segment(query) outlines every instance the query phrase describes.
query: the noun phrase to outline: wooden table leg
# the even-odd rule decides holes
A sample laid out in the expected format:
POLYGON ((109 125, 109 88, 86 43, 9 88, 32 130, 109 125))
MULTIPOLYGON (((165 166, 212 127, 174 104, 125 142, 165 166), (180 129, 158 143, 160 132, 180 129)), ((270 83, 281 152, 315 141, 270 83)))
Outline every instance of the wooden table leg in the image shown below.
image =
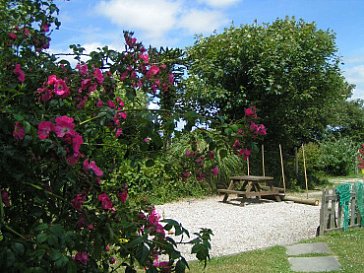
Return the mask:
POLYGON ((279 192, 279 190, 275 189, 274 190, 273 181, 268 181, 267 184, 268 185, 271 192, 276 192, 277 194, 277 195, 274 195, 274 199, 275 197, 276 201, 281 202, 282 200, 280 196, 278 194, 279 192))
MULTIPOLYGON (((235 181, 231 180, 229 185, 228 190, 233 190, 234 188, 234 182, 235 181)), ((225 203, 227 200, 229 196, 229 194, 227 193, 224 194, 223 202, 225 203)))
MULTIPOLYGON (((256 182, 255 184, 253 181, 253 187, 256 192, 260 192, 261 190, 259 183, 256 182)), ((260 200, 261 198, 261 196, 257 195, 259 196, 255 196, 257 197, 255 198, 260 200)))
MULTIPOLYGON (((252 183, 251 181, 247 181, 247 182, 244 182, 244 184, 246 183, 245 192, 248 193, 251 191, 252 187, 252 183)), ((247 201, 247 197, 248 196, 244 195, 242 200, 240 204, 240 206, 244 206, 245 204, 246 199, 247 201)))

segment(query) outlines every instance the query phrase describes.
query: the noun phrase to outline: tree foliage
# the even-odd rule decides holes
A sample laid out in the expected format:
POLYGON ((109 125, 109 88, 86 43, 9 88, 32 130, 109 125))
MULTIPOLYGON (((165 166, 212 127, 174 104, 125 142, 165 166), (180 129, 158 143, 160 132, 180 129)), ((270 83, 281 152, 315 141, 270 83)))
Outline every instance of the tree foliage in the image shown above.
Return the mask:
POLYGON ((239 27, 232 26, 220 34, 215 34, 208 37, 199 37, 194 46, 188 49, 189 67, 189 77, 185 84, 186 88, 184 99, 184 106, 212 116, 223 116, 230 120, 236 120, 244 114, 241 105, 253 104, 259 109, 263 122, 269 127, 266 142, 277 143, 283 143, 288 147, 293 147, 309 140, 316 139, 320 136, 328 123, 328 112, 341 103, 350 95, 351 87, 345 81, 340 70, 340 59, 337 55, 334 33, 330 30, 324 31, 317 28, 315 23, 309 23, 293 18, 277 19, 272 24, 264 24, 260 25, 256 23, 239 27))

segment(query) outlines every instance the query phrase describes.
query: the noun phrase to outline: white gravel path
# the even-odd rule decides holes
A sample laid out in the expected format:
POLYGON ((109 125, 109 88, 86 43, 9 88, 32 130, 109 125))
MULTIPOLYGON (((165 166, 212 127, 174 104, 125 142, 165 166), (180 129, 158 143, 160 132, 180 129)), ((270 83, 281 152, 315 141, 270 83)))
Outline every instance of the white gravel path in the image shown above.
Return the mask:
MULTIPOLYGON (((319 215, 320 207, 293 203, 291 202, 277 202, 271 201, 250 203, 243 207, 239 206, 239 200, 229 199, 229 203, 221 203, 222 196, 215 196, 205 199, 184 201, 157 206, 156 207, 163 218, 173 219, 181 223, 192 234, 199 231, 202 227, 212 229, 214 235, 212 238, 212 248, 210 253, 212 257, 234 254, 254 249, 263 248, 276 245, 286 245, 294 243, 304 239, 315 237, 317 228, 319 225, 319 215)), ((196 258, 190 252, 191 247, 186 245, 180 245, 179 249, 187 260, 192 260, 196 258)))

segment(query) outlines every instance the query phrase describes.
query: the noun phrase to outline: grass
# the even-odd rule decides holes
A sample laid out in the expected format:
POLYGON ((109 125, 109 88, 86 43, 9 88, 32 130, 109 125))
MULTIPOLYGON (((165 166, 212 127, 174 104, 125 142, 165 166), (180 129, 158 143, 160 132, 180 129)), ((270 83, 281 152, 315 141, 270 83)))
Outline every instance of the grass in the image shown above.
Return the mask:
MULTIPOLYGON (((199 262, 191 262, 190 265, 191 269, 190 272, 197 273, 242 273, 246 272, 253 273, 291 273, 290 267, 288 261, 285 247, 277 246, 270 248, 241 253, 237 255, 214 258, 210 261, 204 270, 203 267, 199 262)), ((342 266, 342 270, 334 272, 357 273, 364 272, 364 229, 354 229, 346 232, 333 232, 326 235, 318 237, 314 239, 305 241, 306 242, 326 242, 332 251, 333 255, 337 256, 342 266)))

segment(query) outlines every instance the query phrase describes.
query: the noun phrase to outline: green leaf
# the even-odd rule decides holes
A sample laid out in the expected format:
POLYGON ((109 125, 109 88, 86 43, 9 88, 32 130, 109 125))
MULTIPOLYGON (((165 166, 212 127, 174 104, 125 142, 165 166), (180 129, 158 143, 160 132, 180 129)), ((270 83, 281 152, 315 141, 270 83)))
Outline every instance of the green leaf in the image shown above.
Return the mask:
POLYGON ((136 252, 136 257, 140 264, 143 265, 144 265, 150 253, 150 249, 151 250, 148 244, 144 243, 143 243, 139 245, 136 252))
POLYGON ((44 255, 45 255, 46 251, 45 249, 41 248, 42 249, 38 249, 33 252, 33 256, 40 260, 41 260, 44 255))
POLYGON ((36 238, 37 242, 40 244, 44 243, 48 238, 48 235, 47 234, 43 232, 43 233, 38 234, 36 238))
POLYGON ((184 261, 182 260, 178 260, 180 261, 177 261, 175 268, 176 273, 184 273, 186 269, 186 265, 184 261))
POLYGON ((50 246, 54 246, 54 247, 58 246, 58 239, 55 235, 51 234, 49 234, 47 240, 47 241, 50 246))
POLYGON ((77 273, 77 267, 74 261, 70 260, 69 261, 67 265, 67 273, 77 273))
POLYGON ((20 114, 15 114, 14 117, 16 121, 23 121, 24 120, 24 116, 20 114))
POLYGON ((13 250, 15 254, 20 256, 24 254, 25 250, 24 245, 18 242, 14 242, 12 245, 12 250, 13 250))
POLYGON ((47 273, 43 268, 39 267, 29 267, 31 268, 27 268, 25 271, 25 273, 47 273))
POLYGON ((219 152, 219 154, 221 158, 225 158, 226 157, 228 153, 226 149, 221 149, 219 152))
POLYGON ((56 261, 62 258, 62 253, 61 255, 60 251, 53 249, 52 249, 50 253, 50 257, 52 261, 56 261))
POLYGON ((148 167, 151 167, 155 165, 155 163, 153 159, 148 159, 150 160, 147 160, 145 164, 147 168, 148 167))

